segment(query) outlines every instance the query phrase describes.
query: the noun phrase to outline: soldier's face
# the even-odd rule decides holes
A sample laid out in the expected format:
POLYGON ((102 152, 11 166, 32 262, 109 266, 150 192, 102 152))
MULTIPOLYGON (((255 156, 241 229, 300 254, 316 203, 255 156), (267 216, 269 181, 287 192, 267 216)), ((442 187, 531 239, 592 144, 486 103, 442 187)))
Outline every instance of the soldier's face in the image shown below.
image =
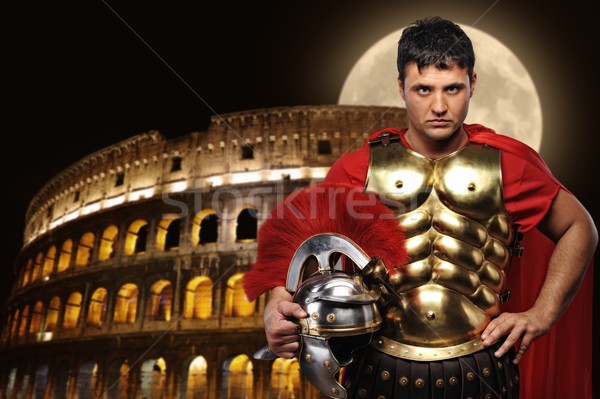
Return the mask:
POLYGON ((406 103, 409 130, 430 140, 439 141, 447 139, 460 130, 468 111, 469 102, 475 88, 476 74, 470 83, 467 69, 454 66, 448 69, 439 69, 433 66, 425 67, 420 72, 414 63, 406 67, 404 84, 399 80, 400 92, 406 103))

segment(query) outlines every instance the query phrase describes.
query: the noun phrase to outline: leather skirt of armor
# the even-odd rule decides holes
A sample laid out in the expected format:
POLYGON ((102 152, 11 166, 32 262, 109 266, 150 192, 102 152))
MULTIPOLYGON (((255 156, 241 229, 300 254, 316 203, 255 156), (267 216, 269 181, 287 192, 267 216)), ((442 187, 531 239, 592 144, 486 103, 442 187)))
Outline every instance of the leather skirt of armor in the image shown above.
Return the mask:
POLYGON ((466 356, 440 361, 423 362, 407 360, 391 356, 368 347, 355 354, 356 361, 346 368, 343 374, 343 384, 346 388, 350 399, 391 399, 395 398, 428 399, 493 399, 500 398, 517 399, 519 395, 519 373, 518 366, 512 363, 514 348, 501 358, 497 358, 492 354, 500 347, 501 341, 490 347, 466 356))

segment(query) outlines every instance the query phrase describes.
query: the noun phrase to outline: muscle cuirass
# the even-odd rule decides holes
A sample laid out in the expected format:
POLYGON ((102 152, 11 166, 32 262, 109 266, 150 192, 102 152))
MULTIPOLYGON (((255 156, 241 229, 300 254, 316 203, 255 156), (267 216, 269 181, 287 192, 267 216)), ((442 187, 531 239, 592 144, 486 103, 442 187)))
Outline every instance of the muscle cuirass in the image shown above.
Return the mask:
POLYGON ((469 354, 482 349, 480 335, 492 318, 500 314, 500 295, 504 289, 505 271, 510 261, 509 248, 514 234, 503 202, 500 150, 472 143, 443 158, 435 160, 422 156, 396 141, 384 146, 381 142, 371 142, 371 155, 366 190, 377 192, 381 198, 397 215, 400 225, 404 228, 409 262, 390 277, 389 282, 395 291, 382 311, 384 326, 381 337, 373 343, 377 349, 393 356, 415 360, 441 360, 469 354))

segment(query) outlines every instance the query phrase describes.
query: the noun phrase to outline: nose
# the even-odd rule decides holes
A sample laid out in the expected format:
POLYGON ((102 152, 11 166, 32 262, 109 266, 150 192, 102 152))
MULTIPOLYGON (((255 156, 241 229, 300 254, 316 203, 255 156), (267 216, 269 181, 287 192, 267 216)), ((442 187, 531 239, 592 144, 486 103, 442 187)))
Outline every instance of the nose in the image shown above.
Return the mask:
POLYGON ((439 117, 444 115, 447 112, 448 108, 446 102, 442 93, 438 93, 434 96, 433 97, 433 101, 431 105, 431 110, 435 115, 439 117))

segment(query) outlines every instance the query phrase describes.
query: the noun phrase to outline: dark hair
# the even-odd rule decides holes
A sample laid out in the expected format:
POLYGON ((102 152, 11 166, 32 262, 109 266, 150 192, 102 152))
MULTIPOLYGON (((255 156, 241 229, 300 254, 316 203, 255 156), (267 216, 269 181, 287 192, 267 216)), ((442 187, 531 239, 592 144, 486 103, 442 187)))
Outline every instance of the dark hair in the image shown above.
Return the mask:
POLYGON ((428 66, 434 66, 440 69, 446 69, 455 65, 468 69, 469 79, 473 76, 475 57, 471 40, 459 26, 451 21, 437 17, 433 17, 416 21, 403 30, 399 43, 397 61, 400 80, 404 83, 406 66, 412 63, 416 63, 418 70, 428 66))

